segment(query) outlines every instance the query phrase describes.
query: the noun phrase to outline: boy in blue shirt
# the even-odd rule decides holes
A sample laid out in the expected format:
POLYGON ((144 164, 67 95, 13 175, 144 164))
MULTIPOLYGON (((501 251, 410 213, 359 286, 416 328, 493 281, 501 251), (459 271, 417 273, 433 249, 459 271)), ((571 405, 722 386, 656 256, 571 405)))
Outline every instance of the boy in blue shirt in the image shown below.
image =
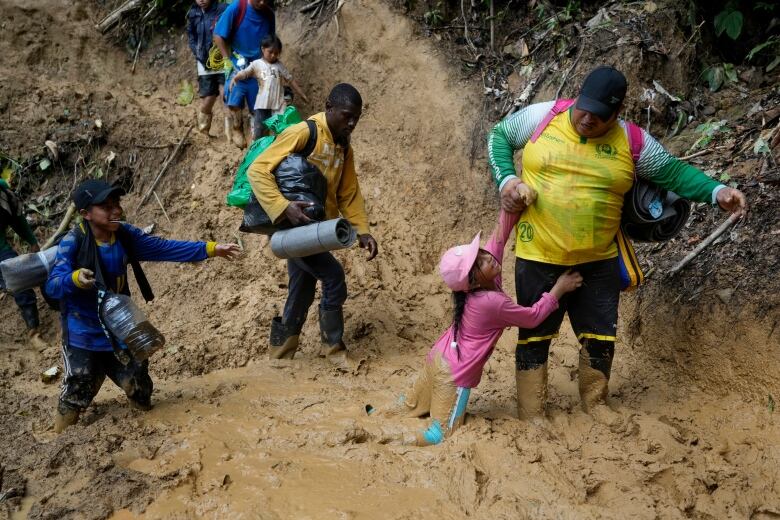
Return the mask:
POLYGON ((96 282, 103 283, 105 290, 129 295, 127 280, 127 265, 131 260, 146 261, 195 262, 218 256, 231 260, 239 254, 238 245, 168 240, 146 234, 139 229, 121 221, 123 211, 119 200, 125 191, 100 180, 87 180, 77 187, 72 198, 84 221, 65 236, 59 244, 55 262, 46 284, 46 291, 49 296, 60 300, 63 337, 62 351, 65 375, 55 417, 55 432, 59 433, 77 421, 80 413, 87 408, 99 390, 106 376, 124 390, 132 406, 144 410, 150 410, 153 384, 148 372, 148 360, 139 361, 131 357, 127 364, 123 364, 114 353, 114 348, 103 330, 98 314, 98 297, 96 282), (97 266, 102 274, 102 281, 96 280, 97 266), (94 254, 90 259, 91 241, 95 241, 94 254), (132 258, 127 254, 132 249, 132 258))
MULTIPOLYGON (((230 85, 233 75, 261 57, 260 43, 266 36, 275 34, 275 19, 272 0, 236 0, 231 3, 220 17, 214 29, 214 42, 224 57, 230 59, 233 69, 225 84, 230 85)), ((234 87, 225 89, 225 99, 231 119, 231 131, 233 143, 241 149, 245 146, 242 117, 242 109, 245 103, 251 112, 258 92, 258 82, 253 78, 235 82, 234 87)))

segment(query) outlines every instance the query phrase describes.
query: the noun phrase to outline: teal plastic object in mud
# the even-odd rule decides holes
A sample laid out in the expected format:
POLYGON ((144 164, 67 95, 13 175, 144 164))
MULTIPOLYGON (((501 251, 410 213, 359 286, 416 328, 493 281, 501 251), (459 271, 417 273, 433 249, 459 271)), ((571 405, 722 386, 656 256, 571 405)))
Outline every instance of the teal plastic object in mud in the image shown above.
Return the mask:
POLYGON ((286 109, 284 113, 273 116, 263 123, 276 135, 266 136, 256 140, 252 143, 245 154, 243 159, 236 172, 233 186, 226 198, 226 204, 233 207, 244 208, 250 200, 251 188, 247 176, 247 171, 249 167, 260 154, 268 148, 275 139, 275 136, 291 125, 301 122, 302 120, 297 110, 293 105, 286 109))

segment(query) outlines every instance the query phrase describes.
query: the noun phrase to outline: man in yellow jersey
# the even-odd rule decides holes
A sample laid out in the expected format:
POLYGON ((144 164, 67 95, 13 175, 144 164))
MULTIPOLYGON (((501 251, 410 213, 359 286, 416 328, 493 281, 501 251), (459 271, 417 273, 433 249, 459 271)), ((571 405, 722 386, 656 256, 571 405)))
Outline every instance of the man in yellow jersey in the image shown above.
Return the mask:
MULTIPOLYGON (((326 101, 326 110, 311 117, 317 128, 316 145, 307 160, 317 166, 327 179, 326 218, 336 218, 341 214, 357 229, 360 247, 368 249, 368 260, 372 260, 378 253, 378 244, 369 231, 369 223, 355 170, 353 150, 350 144, 350 137, 360 118, 362 111, 362 97, 352 85, 341 83, 333 88, 326 101)), ((343 338, 344 327, 343 308, 347 293, 344 270, 338 260, 328 252, 301 258, 288 259, 288 296, 282 317, 275 317, 272 322, 269 353, 272 358, 293 358, 299 342, 299 336, 315 294, 318 279, 322 285, 319 319, 323 348, 320 354, 340 364, 349 360, 343 338)), ((248 179, 259 202, 274 223, 287 218, 294 226, 311 222, 303 210, 309 203, 288 200, 280 193, 273 172, 285 157, 304 149, 311 134, 305 121, 286 128, 267 149, 248 168, 248 179)))
POLYGON ((516 228, 516 288, 518 304, 529 305, 550 289, 561 272, 572 268, 583 274, 583 286, 562 299, 558 310, 539 326, 531 330, 521 329, 516 349, 516 373, 518 413, 522 419, 544 415, 547 381, 547 361, 551 339, 557 336, 565 312, 581 345, 579 365, 579 389, 583 408, 587 411, 610 411, 605 407, 616 336, 620 284, 618 255, 614 239, 620 226, 624 195, 632 186, 635 174, 690 200, 715 204, 727 211, 743 213, 746 207, 745 197, 741 192, 718 183, 699 170, 673 157, 650 135, 642 131, 641 149, 635 162, 629 145, 626 122, 618 118, 627 89, 627 82, 622 73, 612 67, 602 66, 593 70, 583 82, 579 95, 570 108, 550 117, 555 102, 533 104, 509 116, 494 127, 488 138, 490 170, 499 187, 503 209, 514 212, 525 211, 516 228), (521 181, 538 192, 536 203, 526 208, 517 188, 521 181), (513 161, 513 152, 523 148, 522 171, 518 176, 513 161))

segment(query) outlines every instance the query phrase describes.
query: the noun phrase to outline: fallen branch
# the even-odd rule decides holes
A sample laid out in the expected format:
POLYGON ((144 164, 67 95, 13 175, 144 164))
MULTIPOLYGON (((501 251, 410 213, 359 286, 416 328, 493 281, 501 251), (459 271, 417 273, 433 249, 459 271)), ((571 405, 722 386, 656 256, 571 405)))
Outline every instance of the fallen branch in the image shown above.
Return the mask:
POLYGON ((573 70, 575 68, 583 53, 584 48, 584 44, 581 39, 580 43, 580 47, 577 55, 575 59, 570 67, 564 75, 562 80, 555 95, 554 99, 559 99, 563 88, 569 75, 573 70))
POLYGON ((690 253, 681 261, 672 268, 668 273, 670 275, 674 275, 688 264, 706 248, 742 217, 737 214, 733 214, 725 221, 710 235, 706 238, 690 253))
POLYGON ((137 207, 136 212, 146 203, 164 174, 187 138, 195 126, 194 122, 189 125, 185 134, 178 143, 167 159, 151 186, 137 207))
POLYGON ((102 33, 106 33, 110 29, 119 22, 124 14, 139 7, 142 0, 128 0, 118 8, 112 12, 102 20, 96 24, 96 28, 102 33))
POLYGON ((725 146, 720 146, 709 149, 702 150, 697 152, 677 158, 682 161, 688 160, 697 157, 725 148, 725 146))
POLYGON ((315 1, 311 2, 303 7, 299 10, 299 13, 304 14, 309 12, 313 10, 323 3, 324 0, 313 0, 315 1))
POLYGON ((63 218, 54 234, 41 246, 41 250, 45 250, 52 246, 57 238, 59 236, 67 229, 75 214, 76 210, 75 204, 71 202, 64 217, 63 218))
POLYGON ((156 192, 157 191, 153 191, 154 196, 157 202, 165 217, 170 225, 171 221, 159 197, 156 192))
POLYGON ((134 56, 134 57, 131 69, 131 74, 134 74, 136 67, 136 65, 140 50, 143 39, 144 30, 142 27, 141 31, 138 44, 135 51, 134 56))

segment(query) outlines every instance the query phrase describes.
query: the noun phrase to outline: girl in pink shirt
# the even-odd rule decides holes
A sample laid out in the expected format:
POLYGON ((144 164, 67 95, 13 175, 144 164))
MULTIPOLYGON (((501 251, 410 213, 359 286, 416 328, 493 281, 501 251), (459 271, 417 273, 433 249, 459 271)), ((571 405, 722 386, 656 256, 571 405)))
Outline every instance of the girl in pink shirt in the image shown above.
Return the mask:
MULTIPOLYGON (((476 235, 470 244, 457 246, 448 250, 442 257, 439 268, 445 283, 452 289, 455 306, 452 324, 434 344, 412 388, 401 397, 399 404, 390 414, 411 417, 419 417, 430 413, 430 426, 416 435, 416 444, 421 445, 437 444, 463 423, 470 390, 479 384, 483 369, 504 329, 510 327, 533 328, 546 319, 558 306, 558 301, 565 293, 573 291, 582 284, 580 273, 568 271, 561 275, 549 293, 545 293, 531 308, 518 305, 502 291, 501 266, 505 245, 520 214, 511 214, 501 210, 496 228, 484 248, 480 248, 480 233, 476 235)), ((521 184, 520 190, 528 203, 533 202, 533 191, 521 184)))

